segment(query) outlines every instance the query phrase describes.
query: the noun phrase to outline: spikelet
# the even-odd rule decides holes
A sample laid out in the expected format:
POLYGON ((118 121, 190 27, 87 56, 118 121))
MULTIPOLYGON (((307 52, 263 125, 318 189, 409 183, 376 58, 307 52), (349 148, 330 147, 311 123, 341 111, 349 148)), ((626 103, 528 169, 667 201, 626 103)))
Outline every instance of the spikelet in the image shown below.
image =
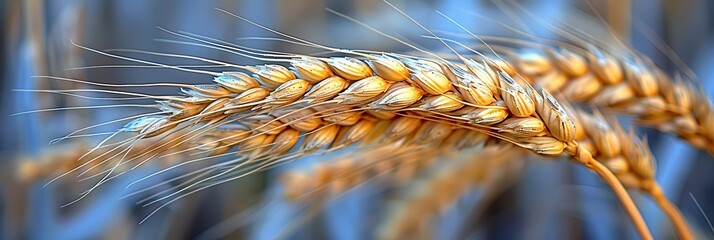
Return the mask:
MULTIPOLYGON (((498 72, 494 71, 491 66, 487 64, 484 59, 481 63, 479 63, 472 59, 465 59, 464 62, 468 69, 475 77, 489 89, 490 89, 493 95, 500 95, 500 79, 498 72)), ((509 69, 504 70, 509 72, 509 69)))
POLYGON ((506 119, 509 115, 507 108, 483 108, 465 107, 460 110, 455 112, 456 114, 472 123, 479 124, 488 125, 492 125, 500 122, 506 119))
POLYGON ((452 127, 448 125, 443 123, 427 121, 421 124, 414 137, 413 141, 420 144, 435 144, 438 146, 440 142, 446 138, 453 131, 452 127))
POLYGON ((597 105, 608 106, 612 106, 622 104, 632 99, 636 95, 633 91, 627 84, 621 83, 622 84, 613 85, 604 87, 599 94, 592 98, 589 102, 597 105))
POLYGON ((241 93, 249 89, 259 87, 258 81, 244 73, 240 72, 223 72, 222 74, 214 78, 214 82, 231 91, 235 93, 241 93))
POLYGON ((369 62, 369 63, 376 74, 381 77, 387 81, 392 82, 404 81, 410 78, 410 74, 407 68, 404 63, 395 58, 383 54, 381 55, 373 55, 373 58, 369 62))
POLYGON ((310 83, 308 81, 300 79, 294 79, 286 82, 282 84, 272 91, 267 99, 267 105, 281 105, 292 102, 302 97, 308 91, 310 87, 310 83))
MULTIPOLYGON (((654 116, 659 116, 666 115, 669 109, 669 107, 663 98, 656 96, 652 96, 654 97, 638 98, 634 99, 629 102, 628 106, 623 107, 622 110, 630 113, 631 114, 637 115, 645 117, 654 116)), ((614 107, 616 109, 620 108, 614 107)))
POLYGON ((361 119, 362 112, 358 111, 354 111, 349 107, 342 105, 326 105, 328 106, 314 107, 314 108, 319 114, 323 121, 328 122, 334 123, 338 125, 345 126, 349 126, 354 124, 361 119))
POLYGON ((579 77, 572 79, 570 83, 563 87, 561 91, 564 97, 572 101, 587 101, 594 97, 601 91, 603 84, 596 77, 591 74, 586 74, 579 77))
POLYGON ((256 131, 261 134, 268 134, 273 135, 278 134, 283 131, 287 127, 279 121, 277 121, 274 117, 267 115, 263 115, 259 116, 255 116, 247 118, 244 121, 248 127, 256 131))
POLYGON ((344 136, 340 144, 346 145, 350 145, 354 143, 358 142, 362 140, 374 129, 375 125, 375 121, 367 119, 364 119, 351 126, 345 131, 344 136))
POLYGON ((402 116, 403 117, 398 117, 393 120, 385 132, 386 139, 398 139, 407 136, 418 129, 422 124, 420 119, 410 117, 402 116))
POLYGON ((504 59, 499 58, 495 58, 491 57, 493 58, 488 59, 487 63, 493 70, 497 71, 497 73, 502 71, 506 73, 511 76, 514 76, 517 72, 515 67, 509 62, 504 59))
POLYGON ((591 64, 590 68, 596 77, 600 80, 607 85, 612 85, 617 84, 623 81, 623 74, 622 69, 619 63, 612 57, 606 54, 595 48, 591 48, 589 52, 593 53, 589 55, 591 64))
POLYGON ((665 76, 660 71, 656 72, 656 77, 658 78, 660 87, 659 88, 660 93, 664 99, 667 103, 673 106, 677 106, 677 108, 683 112, 690 112, 693 107, 694 96, 700 95, 695 92, 692 85, 688 83, 684 82, 681 75, 677 74, 674 78, 672 82, 665 76))
POLYGON ((575 125, 565 110, 551 94, 544 89, 542 92, 542 98, 534 95, 534 99, 538 102, 538 110, 537 112, 554 137, 566 143, 574 140, 576 131, 575 125))
POLYGON ((139 132, 139 134, 144 136, 144 138, 149 138, 160 135, 169 131, 173 129, 178 126, 179 122, 178 121, 168 120, 163 120, 155 123, 151 125, 145 129, 139 132))
POLYGON ((249 128, 245 126, 239 125, 237 126, 233 126, 229 129, 218 129, 211 132, 208 136, 215 136, 216 138, 221 140, 221 145, 233 146, 238 144, 244 139, 250 136, 251 132, 249 128))
POLYGON ((536 89, 544 89, 550 91, 556 91, 564 87, 568 82, 568 78, 566 74, 560 71, 552 70, 539 76, 534 77, 533 84, 536 89))
POLYGON ((270 141, 272 137, 269 135, 261 133, 255 133, 250 136, 242 141, 239 145, 240 150, 255 152, 255 153, 259 152, 266 142, 270 141))
MULTIPOLYGON (((601 160, 605 166, 606 166, 615 174, 619 176, 625 175, 629 173, 631 170, 630 164, 626 158, 622 156, 615 156, 617 157, 608 158, 601 160)), ((632 184, 635 185, 637 184, 632 184)))
POLYGON ((528 75, 539 75, 549 71, 553 68, 553 66, 548 58, 544 55, 538 52, 534 51, 529 51, 524 53, 518 54, 516 56, 516 60, 518 68, 520 71, 528 75))
POLYGON ((386 93, 379 99, 369 104, 370 108, 377 110, 396 110, 404 108, 409 106, 413 104, 419 100, 423 95, 422 91, 408 84, 401 82, 391 85, 386 93))
POLYGON ((581 56, 565 48, 561 48, 557 49, 547 47, 543 49, 548 56, 552 60, 554 65, 561 71, 570 77, 579 77, 588 73, 588 69, 589 70, 587 61, 581 56))
POLYGON ((654 158, 646 141, 637 136, 633 130, 627 131, 623 130, 617 121, 604 119, 600 114, 596 113, 592 115, 581 111, 577 116, 583 121, 601 125, 594 127, 587 127, 582 131, 587 132, 587 136, 595 142, 593 147, 597 157, 620 178, 626 186, 639 188, 643 182, 650 181, 654 178, 656 168, 654 158), (604 143, 602 138, 608 138, 612 142, 604 143), (618 150, 611 150, 616 147, 618 150))
POLYGON ((442 94, 450 90, 452 86, 449 79, 445 75, 439 71, 435 70, 422 69, 418 69, 416 72, 412 74, 412 79, 421 89, 430 94, 439 95, 437 94, 442 94))
POLYGON ((657 81, 651 71, 649 71, 642 66, 636 63, 632 62, 625 62, 624 65, 625 74, 625 78, 631 87, 637 95, 645 97, 649 97, 657 95, 659 91, 657 81))
POLYGON ((492 80, 486 80, 482 79, 492 77, 479 68, 478 67, 479 74, 483 76, 480 78, 475 75, 466 72, 458 68, 452 68, 448 70, 453 73, 452 81, 456 90, 463 96, 465 101, 481 106, 485 106, 495 102, 494 93, 495 85, 493 85, 492 80))
MULTIPOLYGON (((603 156, 607 158, 616 156, 621 153, 622 146, 618 134, 613 130, 608 122, 600 115, 596 115, 592 118, 583 118, 583 125, 585 130, 593 141, 594 144, 598 150, 599 155, 603 156)), ((585 114, 581 112, 580 114, 585 114)))
POLYGON ((522 87, 515 82, 510 76, 503 72, 500 73, 500 78, 502 90, 501 91, 501 95, 508 108, 512 114, 518 117, 527 117, 535 113, 535 104, 522 87))
POLYGON ((273 65, 270 64, 266 65, 260 65, 248 68, 252 72, 259 78, 260 83, 265 86, 269 88, 275 88, 288 81, 296 78, 294 74, 291 71, 284 67, 279 65, 273 65))
POLYGON ((202 109, 197 115, 199 118, 196 120, 201 121, 209 120, 224 116, 225 105, 232 100, 229 98, 220 98, 213 101, 202 109))
POLYGON ((291 64, 294 70, 300 78, 306 80, 311 84, 315 84, 325 79, 334 75, 329 65, 322 61, 316 58, 306 57, 291 60, 291 64))
POLYGON ((326 100, 331 99, 351 85, 349 82, 342 78, 337 76, 333 76, 323 80, 313 86, 309 91, 305 93, 303 98, 312 102, 321 102, 326 100))
POLYGON ((227 102, 225 105, 227 109, 225 114, 231 114, 236 113, 243 112, 252 108, 253 106, 249 104, 264 100, 268 95, 269 97, 270 91, 263 88, 253 88, 244 92, 227 102))
POLYGON ((655 175, 656 169, 654 158, 646 140, 638 138, 633 131, 626 133, 623 131, 619 131, 620 138, 626 141, 621 141, 623 144, 623 150, 622 154, 631 167, 632 172, 636 174, 643 179, 653 179, 655 175))
POLYGON ((347 57, 333 57, 328 60, 329 67, 331 67, 335 74, 347 80, 354 81, 364 79, 373 75, 372 69, 365 63, 355 58, 347 57))
POLYGON ((288 128, 278 133, 274 140, 275 144, 271 146, 270 150, 268 152, 273 155, 278 156, 286 153, 295 146, 299 139, 299 130, 288 128))
POLYGON ((180 91, 184 94, 191 97, 201 99, 207 99, 209 100, 228 96, 234 93, 218 84, 203 84, 201 85, 195 85, 190 88, 181 88, 180 91))
POLYGON ((459 109, 463 107, 462 99, 457 94, 451 93, 444 93, 446 94, 432 96, 425 98, 419 106, 421 108, 427 111, 440 112, 451 112, 459 109))
POLYGON ((170 100, 166 101, 157 101, 158 106, 161 110, 171 112, 169 119, 174 120, 178 120, 193 116, 199 113, 204 107, 204 105, 178 101, 174 100, 170 100))
POLYGON ((394 118, 397 116, 395 112, 391 111, 370 110, 369 110, 365 111, 370 115, 378 119, 383 120, 389 120, 394 118))
POLYGON ((334 140, 336 138, 340 128, 339 126, 331 124, 332 125, 327 125, 306 136, 303 142, 302 150, 306 152, 310 152, 330 145, 334 140))
POLYGON ((386 91, 388 87, 388 83, 380 77, 376 76, 372 76, 355 82, 351 84, 348 88, 338 95, 335 99, 339 101, 343 104, 355 104, 367 101, 372 99, 382 93, 386 91))
POLYGON ((498 124, 499 130, 501 132, 511 133, 526 137, 537 136, 541 134, 546 130, 546 126, 540 119, 533 117, 526 117, 524 118, 509 118, 498 124))
POLYGON ((308 132, 314 130, 319 127, 322 123, 322 119, 315 115, 316 111, 312 109, 304 109, 300 110, 288 110, 278 111, 270 114, 275 117, 280 117, 280 122, 286 124, 295 129, 302 132, 308 132))
POLYGON ((547 136, 535 137, 523 138, 518 141, 522 143, 529 149, 533 151, 538 154, 547 155, 553 155, 555 156, 560 155, 567 146, 567 144, 558 139, 552 137, 547 136))

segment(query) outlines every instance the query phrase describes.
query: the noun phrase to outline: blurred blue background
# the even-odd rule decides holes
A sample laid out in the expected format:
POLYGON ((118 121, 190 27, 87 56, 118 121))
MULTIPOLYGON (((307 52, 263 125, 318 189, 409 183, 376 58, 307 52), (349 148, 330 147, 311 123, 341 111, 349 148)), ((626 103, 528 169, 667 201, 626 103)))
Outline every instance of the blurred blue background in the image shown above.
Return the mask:
MULTIPOLYGON (((199 56, 242 64, 255 64, 259 62, 219 51, 158 41, 163 38, 176 39, 156 27, 200 34, 257 48, 291 52, 308 50, 282 42, 237 40, 241 37, 272 37, 270 33, 215 10, 219 7, 277 30, 316 42, 347 48, 387 51, 406 51, 404 46, 325 11, 327 7, 361 20, 388 33, 405 37, 433 51, 444 50, 436 42, 418 37, 424 32, 379 0, 268 0, 264 1, 72 0, 1 1, 0 81, 0 172, 0 213, 2 217, 1 239, 143 239, 238 238, 272 239, 283 228, 295 220, 301 207, 278 200, 274 172, 262 173, 193 195, 171 205, 143 224, 137 224, 150 210, 135 204, 142 196, 124 198, 127 184, 158 169, 150 167, 125 175, 107 184, 79 203, 66 208, 59 207, 76 197, 83 186, 75 186, 72 179, 42 187, 50 178, 21 181, 17 172, 20 162, 50 157, 62 149, 46 150, 48 141, 85 126, 126 116, 111 109, 55 112, 14 116, 10 114, 33 109, 88 105, 91 101, 57 95, 16 92, 11 89, 74 89, 82 85, 31 78, 34 74, 69 77, 107 83, 142 83, 159 82, 210 83, 204 75, 154 68, 110 68, 83 70, 66 70, 73 67, 127 63, 72 47, 70 40, 97 49, 128 48, 199 56)), ((635 238, 630 225, 614 197, 590 172, 566 162, 546 162, 530 160, 521 174, 495 197, 487 198, 477 189, 466 195, 449 211, 435 220, 440 240, 470 237, 477 239, 618 239, 635 238), (485 212, 476 213, 475 206, 484 206, 485 212)), ((676 71, 675 67, 643 33, 652 33, 662 39, 689 66, 694 69, 710 96, 714 93, 714 3, 706 0, 589 0, 592 5, 612 27, 612 31, 628 39, 633 47, 648 56, 665 71, 676 71)), ((672 136, 647 129, 639 130, 648 137, 658 162, 658 178, 671 200, 678 205, 695 229, 710 238, 714 236, 690 195, 695 196, 705 213, 714 214, 714 159, 705 152, 696 150, 672 136)), ((324 211, 287 234, 287 238, 306 239, 370 239, 379 222, 374 215, 385 202, 385 190, 374 185, 360 188, 329 204, 324 211)), ((511 32, 479 15, 516 25, 499 6, 504 4, 487 1, 438 0, 414 1, 389 1, 431 29, 460 32, 458 28, 433 11, 438 10, 478 34, 511 36, 511 32)), ((544 20, 560 19, 596 32, 603 31, 594 20, 583 20, 582 15, 595 17, 587 2, 574 0, 525 0, 518 2, 544 20)), ((667 220, 648 199, 635 194, 647 221, 654 233, 664 239, 673 237, 667 220)), ((285 168, 296 168, 314 163, 315 159, 304 159, 285 168)), ((546 29, 529 24, 540 35, 558 38, 546 29)), ((120 125, 106 125, 96 131, 112 131, 120 125)), ((176 89, 162 89, 152 94, 173 94, 176 89)), ((178 64, 183 62, 159 59, 165 63, 178 64)), ((134 55, 154 61, 154 56, 134 55)))

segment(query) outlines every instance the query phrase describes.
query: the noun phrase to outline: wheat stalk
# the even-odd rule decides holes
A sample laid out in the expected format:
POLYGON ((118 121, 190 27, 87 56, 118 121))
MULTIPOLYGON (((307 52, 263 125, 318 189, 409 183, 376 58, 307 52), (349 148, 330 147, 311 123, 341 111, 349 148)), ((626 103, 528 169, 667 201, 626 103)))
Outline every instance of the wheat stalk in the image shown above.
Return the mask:
POLYGON ((626 132, 615 119, 607 119, 599 113, 590 114, 580 110, 576 116, 583 124, 580 142, 587 143, 591 152, 609 168, 610 168, 626 187, 640 190, 652 197, 672 222, 680 239, 694 239, 694 236, 682 214, 666 197, 662 189, 655 178, 655 162, 646 140, 638 138, 633 131, 626 132))

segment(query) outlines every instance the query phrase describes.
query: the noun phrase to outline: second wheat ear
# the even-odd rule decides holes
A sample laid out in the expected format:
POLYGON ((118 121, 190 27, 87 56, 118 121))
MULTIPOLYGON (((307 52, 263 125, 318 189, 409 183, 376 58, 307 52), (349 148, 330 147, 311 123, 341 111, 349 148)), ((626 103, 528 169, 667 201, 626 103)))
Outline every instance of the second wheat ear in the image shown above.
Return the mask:
POLYGON ((510 51, 504 63, 513 74, 517 74, 535 86, 562 93, 568 101, 588 103, 610 111, 633 116, 637 124, 654 128, 677 135, 696 147, 714 153, 714 108, 706 94, 697 89, 696 83, 680 74, 669 75, 649 62, 647 58, 640 56, 634 59, 619 58, 617 52, 609 52, 589 46, 572 46, 566 47, 543 46, 510 51))

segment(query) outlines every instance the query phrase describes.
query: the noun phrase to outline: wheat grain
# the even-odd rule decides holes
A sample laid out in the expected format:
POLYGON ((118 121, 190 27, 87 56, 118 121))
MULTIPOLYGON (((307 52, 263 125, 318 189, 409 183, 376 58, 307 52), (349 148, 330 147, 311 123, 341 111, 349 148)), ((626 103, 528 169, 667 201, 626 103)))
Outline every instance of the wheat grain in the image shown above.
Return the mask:
POLYGON ((330 66, 324 62, 314 58, 303 57, 295 60, 291 61, 292 68, 297 74, 301 78, 313 84, 318 83, 328 78, 333 76, 333 72, 330 70, 330 66))

